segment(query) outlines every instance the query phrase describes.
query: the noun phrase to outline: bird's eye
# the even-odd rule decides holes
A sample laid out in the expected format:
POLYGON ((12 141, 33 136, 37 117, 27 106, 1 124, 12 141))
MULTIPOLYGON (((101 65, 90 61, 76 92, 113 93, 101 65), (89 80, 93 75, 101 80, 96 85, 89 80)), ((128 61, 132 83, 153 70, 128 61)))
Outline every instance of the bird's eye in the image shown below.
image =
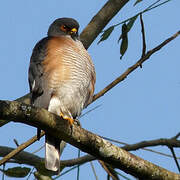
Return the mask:
POLYGON ((67 32, 67 27, 65 25, 61 25, 63 26, 60 26, 61 31, 66 32, 67 32))

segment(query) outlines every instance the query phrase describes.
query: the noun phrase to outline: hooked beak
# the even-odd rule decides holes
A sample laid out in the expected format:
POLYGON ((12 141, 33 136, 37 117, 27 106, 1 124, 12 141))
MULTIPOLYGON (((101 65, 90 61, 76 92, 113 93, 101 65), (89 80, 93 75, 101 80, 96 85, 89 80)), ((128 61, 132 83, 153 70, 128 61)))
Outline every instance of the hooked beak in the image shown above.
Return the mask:
POLYGON ((76 34, 77 33, 77 29, 76 28, 72 28, 74 29, 71 29, 70 33, 72 34, 76 34))

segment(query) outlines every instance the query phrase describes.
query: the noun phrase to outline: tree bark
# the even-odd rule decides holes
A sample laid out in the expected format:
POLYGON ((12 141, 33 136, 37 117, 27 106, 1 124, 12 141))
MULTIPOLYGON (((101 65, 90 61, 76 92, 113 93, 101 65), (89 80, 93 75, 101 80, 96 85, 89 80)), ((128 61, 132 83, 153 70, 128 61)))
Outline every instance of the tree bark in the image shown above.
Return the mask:
POLYGON ((124 6, 129 0, 109 0, 102 8, 92 19, 90 22, 82 32, 80 36, 80 38, 82 42, 86 49, 88 49, 88 48, 94 40, 95 40, 99 33, 101 33, 101 32, 108 23, 124 6))
POLYGON ((7 120, 11 120, 15 122, 19 122, 43 129, 53 136, 62 139, 67 142, 83 151, 88 153, 107 163, 111 164, 113 167, 118 168, 129 174, 141 179, 152 180, 180 180, 180 175, 176 174, 142 159, 116 146, 94 134, 74 124, 73 123, 72 128, 67 121, 54 114, 50 113, 44 109, 38 108, 34 108, 29 105, 17 102, 4 101, 0 101, 0 118, 7 120))

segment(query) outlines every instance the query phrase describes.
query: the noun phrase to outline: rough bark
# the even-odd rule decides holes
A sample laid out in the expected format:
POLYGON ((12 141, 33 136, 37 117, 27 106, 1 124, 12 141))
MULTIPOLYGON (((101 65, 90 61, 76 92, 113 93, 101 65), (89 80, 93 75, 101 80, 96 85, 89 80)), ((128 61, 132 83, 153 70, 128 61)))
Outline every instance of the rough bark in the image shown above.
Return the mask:
POLYGON ((27 124, 36 127, 41 127, 44 131, 48 131, 51 135, 60 138, 83 151, 88 153, 94 156, 103 161, 113 165, 113 167, 118 168, 138 178, 142 179, 151 180, 149 179, 156 180, 180 180, 180 175, 176 174, 142 159, 116 146, 94 134, 80 127, 75 124, 71 127, 67 121, 43 109, 38 108, 36 109, 28 105, 17 102, 4 101, 0 101, 0 118, 7 120, 11 120, 15 122, 19 122, 27 124))
POLYGON ((104 28, 108 23, 121 9, 129 0, 109 0, 102 8, 92 19, 90 22, 82 32, 80 37, 86 49, 87 48, 88 48, 94 40, 98 35, 104 28))
MULTIPOLYGON (((12 159, 7 162, 23 164, 29 165, 35 167, 38 171, 42 170, 40 171, 46 172, 46 170, 44 164, 44 158, 42 158, 34 154, 30 153, 26 151, 21 151, 23 152, 20 152, 14 156, 13 155, 12 159)), ((84 164, 84 163, 92 161, 96 159, 94 156, 88 155, 86 155, 75 159, 65 160, 61 160, 61 168, 68 167, 70 167, 76 165, 84 164)), ((5 146, 0 146, 0 157, 3 157, 7 155, 16 149, 5 146)))

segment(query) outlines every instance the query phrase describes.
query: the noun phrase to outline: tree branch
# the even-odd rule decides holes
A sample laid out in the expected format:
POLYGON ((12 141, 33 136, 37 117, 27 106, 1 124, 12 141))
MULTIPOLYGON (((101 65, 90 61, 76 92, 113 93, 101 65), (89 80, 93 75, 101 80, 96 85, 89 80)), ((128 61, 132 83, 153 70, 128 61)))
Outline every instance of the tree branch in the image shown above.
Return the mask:
POLYGON ((98 161, 102 167, 113 180, 119 180, 119 178, 114 170, 114 168, 112 168, 112 166, 108 164, 103 162, 103 161, 100 160, 98 161))
MULTIPOLYGON (((44 158, 42 158, 38 156, 33 154, 26 151, 21 151, 23 152, 20 152, 16 155, 12 157, 13 161, 9 161, 7 162, 14 163, 26 164, 37 168, 37 171, 39 167, 42 166, 43 161, 44 163, 44 158)), ((76 165, 84 164, 84 163, 92 161, 96 159, 94 156, 88 155, 86 155, 78 158, 67 160, 61 160, 61 166, 64 167, 70 167, 76 165)), ((16 149, 5 146, 0 146, 0 157, 3 157, 15 150, 16 149)), ((44 171, 46 170, 44 166, 44 171)), ((40 168, 43 169, 43 167, 40 168)))
POLYGON ((108 23, 124 6, 129 0, 120 0, 122 1, 116 0, 109 0, 98 13, 94 16, 90 22, 82 32, 80 37, 82 42, 86 49, 87 49, 96 38, 98 35, 104 28, 108 23))
MULTIPOLYGON (((4 155, 3 159, 0 160, 0 165, 4 164, 6 162, 18 153, 22 151, 27 147, 34 143, 34 142, 38 140, 37 136, 32 137, 31 139, 24 143, 19 146, 15 149, 5 156, 4 155)), ((44 130, 42 133, 41 131, 40 137, 44 136, 45 134, 44 130)))
POLYGON ((44 131, 48 131, 48 133, 55 137, 60 138, 83 151, 88 153, 112 165, 113 167, 118 168, 134 176, 142 179, 165 180, 180 179, 180 175, 174 173, 164 169, 129 153, 126 151, 114 145, 94 134, 74 124, 70 127, 69 123, 65 120, 54 114, 50 113, 44 109, 38 108, 34 108, 29 105, 24 104, 17 102, 4 101, 0 101, 0 118, 14 121, 15 122, 19 122, 27 124, 36 127, 41 127, 44 131))
MULTIPOLYGON (((17 99, 16 100, 16 101, 21 102, 26 104, 30 104, 30 94, 27 94, 17 99)), ((0 119, 0 127, 1 127, 10 122, 10 121, 5 120, 7 121, 0 119)))
MULTIPOLYGON (((147 149, 144 147, 161 146, 165 145, 163 146, 171 147, 175 148, 180 147, 180 141, 173 137, 168 139, 164 138, 156 139, 157 140, 144 141, 133 144, 128 144, 124 143, 122 144, 127 144, 124 146, 120 148, 127 150, 128 151, 135 151, 139 149, 147 149)), ((61 159, 61 165, 67 167, 85 163, 96 159, 96 158, 90 155, 86 155, 82 157, 69 160, 66 160, 62 161, 61 159)), ((33 156, 29 156, 29 153, 27 153, 27 158, 24 150, 24 152, 21 157, 17 159, 16 156, 12 156, 11 158, 17 161, 17 160, 21 160, 20 164, 21 163, 27 164, 25 163, 30 162, 33 158, 35 156, 35 160, 38 157, 36 156, 32 154, 31 155, 33 156), (23 160, 29 158, 31 158, 24 162, 23 160)), ((18 150, 13 148, 2 146, 0 146, 0 157, 4 157, 13 152, 14 151, 18 152, 16 151, 18 150)), ((120 143, 123 143, 115 140, 113 142, 120 143)), ((18 155, 18 156, 22 154, 21 153, 19 150, 18 155)), ((107 138, 106 139, 111 141, 111 139, 107 138)), ((36 138, 36 136, 34 136, 32 139, 36 138)), ((39 158, 39 160, 42 160, 42 158, 39 158)), ((4 159, 0 160, 0 161, 1 162, 4 159)), ((28 144, 28 141, 25 143, 28 144)), ((27 165, 31 165, 33 164, 29 164, 27 165)), ((169 157, 173 158, 172 156, 169 157)), ((33 165, 35 166, 34 162, 33 165)), ((38 163, 37 161, 35 162, 38 163)), ((22 146, 21 144, 20 146, 22 146)), ((148 150, 150 150, 149 148, 148 150)), ((13 162, 15 162, 14 160, 13 162)))
MULTIPOLYGON (((7 161, 11 163, 15 163, 26 164, 34 167, 38 167, 36 166, 44 161, 44 158, 42 158, 38 156, 31 153, 24 151, 22 151, 16 155, 12 157, 13 161, 7 161)), ((4 146, 0 146, 0 157, 3 157, 15 150, 14 148, 4 146)))
POLYGON ((169 147, 170 150, 172 154, 177 167, 180 174, 180 167, 175 153, 173 147, 169 147))
MULTIPOLYGON (((140 20, 141 26, 142 40, 142 47, 143 45, 142 52, 142 56, 140 57, 144 57, 146 53, 146 46, 145 33, 144 25, 142 15, 142 13, 140 13, 140 20)), ((140 65, 140 67, 141 67, 141 66, 140 65)))
MULTIPOLYGON (((175 147, 180 147, 179 140, 177 140, 177 134, 176 136, 169 139, 161 138, 161 139, 146 141, 139 142, 134 144, 128 144, 124 142, 120 141, 105 137, 101 136, 99 136, 111 142, 117 143, 125 146, 121 147, 122 148, 129 151, 134 151, 140 149, 151 152, 162 155, 168 157, 172 158, 174 157, 168 154, 157 151, 147 148, 145 147, 154 146, 164 145, 169 147, 169 145, 172 147, 174 147, 174 143, 175 143, 175 147), (163 144, 160 143, 163 142, 163 144), (164 143, 167 142, 167 144, 164 143), (157 142, 158 140, 158 144, 157 142), (177 141, 174 141, 175 140, 177 141)), ((180 157, 177 157, 177 159, 180 159, 180 157)))
POLYGON ((147 141, 143 141, 135 144, 126 145, 122 147, 124 149, 128 151, 132 151, 146 147, 159 146, 175 147, 174 148, 180 147, 180 141, 172 138, 168 139, 164 138, 161 138, 159 139, 147 141))
POLYGON ((158 51, 167 44, 173 40, 179 35, 180 35, 180 31, 179 31, 173 35, 169 38, 167 39, 163 42, 154 48, 150 50, 142 57, 133 65, 130 67, 121 75, 107 86, 105 88, 95 95, 94 94, 93 101, 94 101, 101 97, 102 96, 115 86, 126 78, 128 78, 126 77, 136 69, 139 67, 147 60, 156 52, 158 51))

